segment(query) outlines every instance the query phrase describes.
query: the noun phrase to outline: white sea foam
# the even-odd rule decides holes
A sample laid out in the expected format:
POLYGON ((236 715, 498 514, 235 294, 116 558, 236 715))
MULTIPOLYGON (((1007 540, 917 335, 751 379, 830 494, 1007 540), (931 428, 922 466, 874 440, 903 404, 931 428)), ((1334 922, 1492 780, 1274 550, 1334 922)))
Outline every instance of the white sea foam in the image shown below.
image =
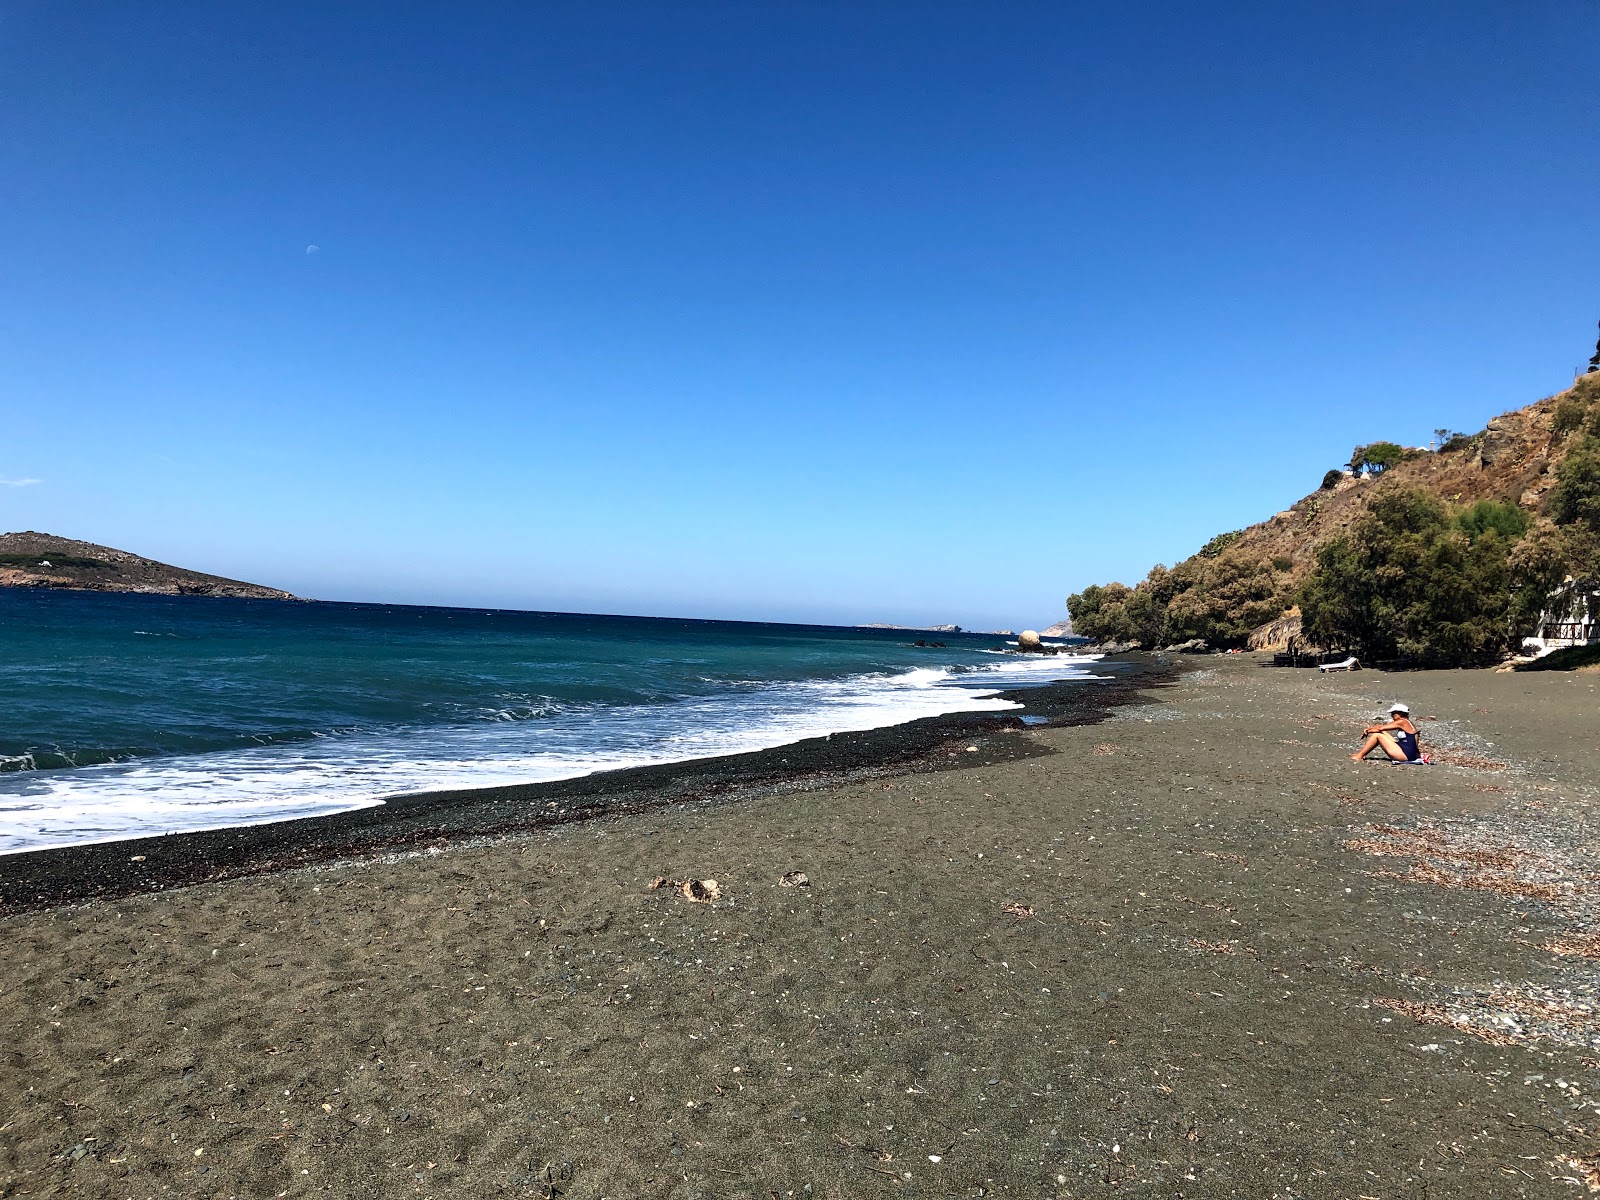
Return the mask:
POLYGON ((963 671, 929 668, 824 681, 772 684, 656 706, 581 709, 549 714, 537 722, 502 721, 397 732, 334 734, 299 743, 0 776, 0 854, 173 833, 269 823, 377 806, 387 797, 434 790, 560 780, 618 768, 682 761, 769 748, 826 734, 871 729, 953 712, 1006 710, 1021 707, 994 694, 1009 687, 1058 679, 1091 679, 1090 658, 1066 655, 1038 658, 1001 655, 1002 661, 963 671))

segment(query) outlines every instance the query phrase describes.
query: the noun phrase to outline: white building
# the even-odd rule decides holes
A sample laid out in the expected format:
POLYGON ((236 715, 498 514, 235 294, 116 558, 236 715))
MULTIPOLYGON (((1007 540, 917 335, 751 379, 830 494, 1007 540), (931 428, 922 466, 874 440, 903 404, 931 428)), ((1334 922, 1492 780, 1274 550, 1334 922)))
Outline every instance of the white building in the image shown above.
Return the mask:
POLYGON ((1569 579, 1551 594, 1540 619, 1538 635, 1524 640, 1524 651, 1536 657, 1567 647, 1600 643, 1600 579, 1569 579))

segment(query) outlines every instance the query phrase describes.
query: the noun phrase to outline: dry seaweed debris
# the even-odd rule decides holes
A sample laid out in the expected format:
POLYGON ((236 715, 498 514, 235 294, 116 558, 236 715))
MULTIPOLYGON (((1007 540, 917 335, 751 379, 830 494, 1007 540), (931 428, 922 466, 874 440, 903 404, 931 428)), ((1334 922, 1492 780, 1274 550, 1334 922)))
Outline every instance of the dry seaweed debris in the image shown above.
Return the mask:
POLYGON ((1036 913, 1034 907, 1017 902, 1007 902, 1001 905, 1001 911, 1022 920, 1035 917, 1036 913))
POLYGON ((1451 1013, 1441 1004, 1377 996, 1373 1001, 1375 1005, 1410 1017, 1419 1023, 1443 1026, 1478 1038, 1492 1045, 1510 1046, 1522 1045, 1538 1036, 1531 1035, 1521 1038, 1505 1032, 1476 1025, 1465 1017, 1451 1013))
POLYGON ((1539 944, 1539 948, 1564 957, 1577 957, 1600 960, 1600 933, 1576 931, 1570 931, 1562 935, 1539 944))
POLYGON ((1600 1034, 1600 1024, 1594 1011, 1563 993, 1559 999, 1551 999, 1529 987, 1518 993, 1502 989, 1490 992, 1484 998, 1484 1004, 1519 1023, 1536 1027, 1533 1037, 1550 1037, 1575 1045, 1591 1046, 1600 1034))
POLYGON ((1425 883, 1445 888, 1489 891, 1513 899, 1529 899, 1554 904, 1567 900, 1572 893, 1569 885, 1520 880, 1512 874, 1486 871, 1469 874, 1451 872, 1425 862, 1415 862, 1404 872, 1384 870, 1373 872, 1374 877, 1408 882, 1425 883))
POLYGON ((1494 867, 1510 871, 1537 857, 1532 852, 1505 845, 1471 846, 1437 828, 1408 829, 1390 824, 1374 824, 1366 827, 1364 831, 1378 836, 1371 838, 1359 838, 1347 840, 1344 847, 1382 856, 1428 857, 1453 864, 1494 867))
POLYGON ((1600 1193, 1600 1150, 1586 1155, 1573 1155, 1563 1154, 1558 1156, 1559 1163, 1574 1170, 1583 1184, 1590 1193, 1600 1193))
POLYGON ((1095 744, 1093 750, 1093 754, 1100 756, 1106 756, 1114 754, 1117 748, 1114 744, 1107 743, 1095 744))
POLYGON ((1423 1002, 1376 997, 1374 1005, 1407 1015, 1421 1023, 1442 1025, 1498 1046, 1530 1046, 1540 1041, 1586 1051, 1600 1049, 1600 1020, 1590 994, 1581 988, 1577 995, 1568 990, 1544 988, 1529 984, 1518 986, 1502 985, 1491 990, 1447 988, 1441 1002, 1423 1002))
POLYGON ((1554 855, 1502 844, 1471 844, 1436 827, 1413 830, 1382 824, 1366 826, 1364 832, 1371 835, 1344 840, 1344 848, 1380 857, 1406 857, 1416 859, 1405 871, 1374 871, 1376 877, 1431 884, 1445 888, 1483 890, 1514 899, 1529 899, 1558 904, 1572 900, 1576 890, 1569 864, 1558 860, 1554 855))
POLYGON ((1457 748, 1445 748, 1431 751, 1431 757, 1436 764, 1451 765, 1475 770, 1490 771, 1505 770, 1508 764, 1504 762, 1468 752, 1457 748))

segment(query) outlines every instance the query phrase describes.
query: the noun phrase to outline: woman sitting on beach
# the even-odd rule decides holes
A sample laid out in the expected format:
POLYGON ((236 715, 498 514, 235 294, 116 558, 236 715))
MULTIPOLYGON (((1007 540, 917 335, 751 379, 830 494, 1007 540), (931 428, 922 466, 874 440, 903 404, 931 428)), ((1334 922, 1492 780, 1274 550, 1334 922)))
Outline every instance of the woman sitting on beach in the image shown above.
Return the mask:
POLYGON ((1364 731, 1366 740, 1358 751, 1350 756, 1355 761, 1362 761, 1375 749, 1382 749, 1389 759, 1396 762, 1413 763, 1423 760, 1416 729, 1409 719, 1409 707, 1397 702, 1390 708, 1390 720, 1386 723, 1367 727, 1364 731))

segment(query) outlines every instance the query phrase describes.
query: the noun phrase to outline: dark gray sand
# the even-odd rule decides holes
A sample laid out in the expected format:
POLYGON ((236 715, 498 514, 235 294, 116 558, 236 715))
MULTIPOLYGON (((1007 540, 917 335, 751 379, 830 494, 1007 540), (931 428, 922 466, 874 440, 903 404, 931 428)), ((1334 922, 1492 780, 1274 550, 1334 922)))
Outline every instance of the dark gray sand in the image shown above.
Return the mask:
POLYGON ((1320 677, 1236 658, 1201 660, 1201 669, 1100 725, 1010 732, 1030 753, 974 753, 975 765, 566 824, 484 844, 442 847, 13 915, 0 922, 0 1196, 867 1197, 958 1196, 1533 1197, 1600 1191, 1600 1029, 1596 1017, 1600 866, 1591 818, 1600 789, 1600 676, 1454 673, 1320 677), (1429 747, 1451 761, 1430 768, 1347 761, 1361 726, 1397 695, 1411 703, 1429 747), (715 877, 722 899, 699 905, 651 880, 715 877))

